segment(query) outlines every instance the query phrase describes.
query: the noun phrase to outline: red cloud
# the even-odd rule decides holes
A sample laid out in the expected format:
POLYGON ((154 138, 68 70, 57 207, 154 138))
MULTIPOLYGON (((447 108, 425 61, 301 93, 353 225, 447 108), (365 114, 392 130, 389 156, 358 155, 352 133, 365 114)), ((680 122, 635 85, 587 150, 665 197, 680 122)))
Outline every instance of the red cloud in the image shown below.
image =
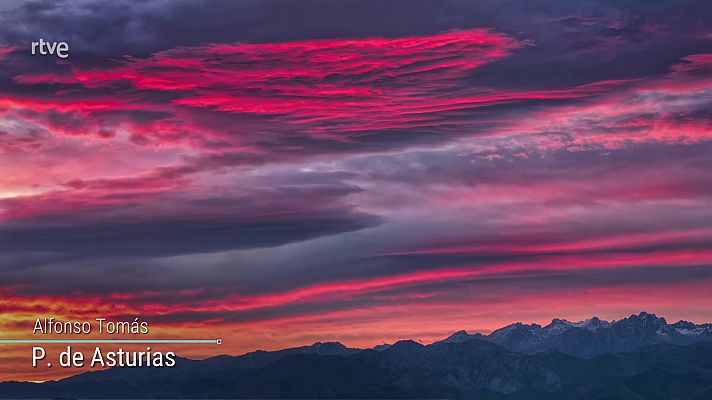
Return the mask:
MULTIPOLYGON (((21 85, 51 84, 58 87, 56 97, 38 99, 0 98, 0 103, 11 109, 77 114, 86 124, 88 133, 99 128, 124 127, 140 137, 163 141, 174 141, 189 137, 204 142, 216 137, 233 145, 252 140, 236 138, 255 131, 248 118, 262 118, 261 131, 296 131, 337 141, 349 140, 343 132, 353 132, 430 126, 438 114, 509 101, 533 98, 566 98, 574 95, 567 92, 517 93, 510 94, 481 90, 461 89, 459 81, 478 67, 506 56, 523 44, 508 36, 487 30, 476 29, 450 32, 431 36, 385 39, 344 40, 340 39, 304 41, 274 44, 229 44, 170 49, 143 59, 129 57, 118 67, 90 69, 76 68, 66 75, 20 75, 14 78, 21 85), (130 119, 108 119, 108 113, 149 110, 171 115, 155 121, 140 123, 130 119), (234 115, 217 128, 201 116, 200 109, 215 110, 234 115), (101 95, 111 89, 111 96, 101 95)), ((62 129, 62 125, 53 124, 53 129, 62 129)))

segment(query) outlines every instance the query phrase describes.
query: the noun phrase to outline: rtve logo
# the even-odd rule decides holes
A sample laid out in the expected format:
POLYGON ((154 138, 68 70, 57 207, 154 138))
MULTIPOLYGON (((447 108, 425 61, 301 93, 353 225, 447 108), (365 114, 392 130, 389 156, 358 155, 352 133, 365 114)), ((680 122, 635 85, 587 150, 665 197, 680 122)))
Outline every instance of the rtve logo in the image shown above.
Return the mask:
POLYGON ((44 39, 39 39, 39 41, 33 42, 31 44, 31 52, 33 56, 38 54, 43 56, 50 55, 55 55, 60 58, 64 59, 69 56, 69 47, 68 43, 64 42, 54 42, 44 41, 44 39))

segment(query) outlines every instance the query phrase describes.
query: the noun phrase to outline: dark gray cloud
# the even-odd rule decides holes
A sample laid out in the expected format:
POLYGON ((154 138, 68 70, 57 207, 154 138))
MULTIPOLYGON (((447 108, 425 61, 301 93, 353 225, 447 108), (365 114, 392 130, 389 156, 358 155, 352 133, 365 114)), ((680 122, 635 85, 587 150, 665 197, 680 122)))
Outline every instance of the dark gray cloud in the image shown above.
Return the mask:
POLYGON ((311 214, 293 215, 283 219, 266 216, 253 218, 207 217, 184 219, 151 220, 142 216, 131 222, 124 222, 100 220, 92 224, 77 224, 73 226, 39 226, 10 229, 0 229, 0 252, 50 252, 62 254, 73 254, 115 256, 152 256, 215 252, 219 251, 278 246, 292 242, 305 240, 324 235, 330 235, 362 229, 379 223, 379 218, 367 214, 340 209, 311 214))
MULTIPOLYGON (((238 196, 204 196, 196 198, 136 193, 132 189, 149 187, 172 178, 180 178, 185 171, 165 170, 158 174, 155 180, 112 180, 68 183, 75 189, 85 190, 85 195, 93 199, 71 213, 50 210, 45 213, 0 224, 0 253, 55 253, 60 255, 103 256, 155 256, 214 252, 231 250, 278 246, 293 242, 358 230, 380 224, 379 218, 344 204, 340 199, 359 190, 359 188, 316 177, 301 183, 271 187, 238 196), (100 205, 105 199, 117 200, 116 193, 124 190, 129 191, 123 199, 128 201, 120 207, 100 205), (147 203, 156 201, 164 204, 158 208, 147 203), (97 190, 100 194, 101 202, 94 196, 97 190)), ((21 201, 5 200, 2 205, 12 213, 14 208, 27 206, 21 201)), ((62 193, 58 193, 56 198, 50 197, 39 203, 51 204, 63 201, 62 193)), ((66 200, 75 206, 84 200, 80 197, 66 200)))

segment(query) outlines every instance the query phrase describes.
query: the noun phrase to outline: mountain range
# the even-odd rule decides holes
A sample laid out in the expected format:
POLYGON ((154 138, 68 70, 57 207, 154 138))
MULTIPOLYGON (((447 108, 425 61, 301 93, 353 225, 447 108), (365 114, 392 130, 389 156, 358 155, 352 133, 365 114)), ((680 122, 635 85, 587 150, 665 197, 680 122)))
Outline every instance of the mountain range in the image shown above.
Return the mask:
POLYGON ((567 354, 585 358, 593 357, 601 354, 631 351, 653 344, 671 344, 684 345, 706 340, 712 339, 712 324, 695 324, 684 320, 669 325, 665 319, 649 313, 643 312, 617 321, 608 322, 595 317, 581 322, 571 322, 555 318, 550 324, 546 325, 516 323, 497 330, 486 336, 479 334, 471 335, 464 331, 459 331, 447 338, 444 342, 463 342, 474 338, 491 341, 509 350, 529 354, 533 354, 555 350, 567 354))
POLYGON ((712 399, 712 324, 692 324, 684 321, 671 324, 653 314, 642 313, 608 323, 595 317, 578 323, 557 319, 546 325, 515 323, 486 335, 457 332, 443 340, 427 345, 408 340, 369 349, 353 349, 336 342, 323 343, 271 352, 257 351, 238 356, 220 356, 202 360, 180 359, 175 368, 118 368, 81 374, 62 380, 42 383, 8 382, 0 384, 0 398, 46 398, 59 397, 82 398, 289 398, 396 399, 468 398, 509 400, 516 399, 669 399, 693 400, 712 399))

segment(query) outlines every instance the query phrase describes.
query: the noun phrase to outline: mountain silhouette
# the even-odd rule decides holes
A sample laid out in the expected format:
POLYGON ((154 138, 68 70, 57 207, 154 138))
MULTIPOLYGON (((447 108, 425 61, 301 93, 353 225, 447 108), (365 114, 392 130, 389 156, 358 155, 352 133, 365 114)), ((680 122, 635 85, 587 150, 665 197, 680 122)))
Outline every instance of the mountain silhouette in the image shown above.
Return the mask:
POLYGON ((698 400, 712 398, 712 325, 699 325, 683 321, 671 324, 653 314, 641 313, 617 321, 609 322, 594 318, 579 323, 556 319, 546 326, 516 323, 486 335, 457 332, 444 340, 426 345, 408 339, 372 349, 350 349, 338 342, 323 343, 271 352, 258 351, 239 356, 219 356, 204 360, 180 359, 175 368, 118 368, 81 374, 58 381, 39 384, 14 382, 0 383, 0 398, 224 398, 304 398, 417 399, 448 398, 511 399, 665 399, 698 400))

